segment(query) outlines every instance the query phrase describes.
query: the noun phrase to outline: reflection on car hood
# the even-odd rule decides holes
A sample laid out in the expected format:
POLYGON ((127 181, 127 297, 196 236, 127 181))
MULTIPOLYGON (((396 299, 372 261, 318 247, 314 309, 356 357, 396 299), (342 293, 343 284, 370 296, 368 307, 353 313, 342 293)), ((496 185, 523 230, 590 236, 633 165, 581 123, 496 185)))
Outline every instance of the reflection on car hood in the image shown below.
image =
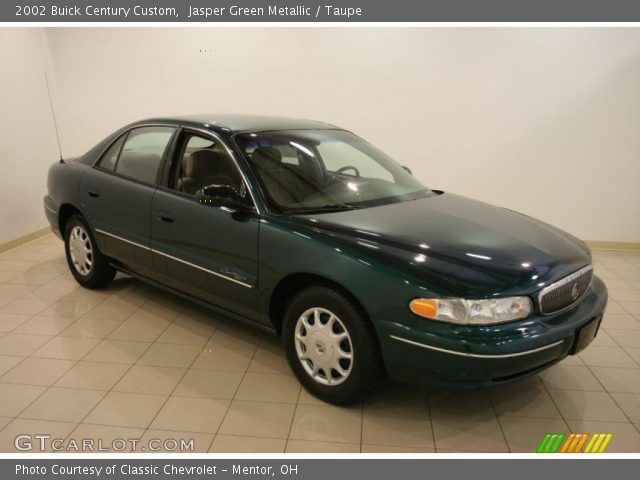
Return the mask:
POLYGON ((376 207, 333 213, 292 217, 293 223, 321 234, 329 235, 337 241, 352 246, 363 253, 392 263, 409 275, 425 280, 435 292, 485 296, 512 293, 530 293, 590 263, 590 253, 584 242, 548 224, 509 210, 452 194, 443 194, 438 196, 376 207))

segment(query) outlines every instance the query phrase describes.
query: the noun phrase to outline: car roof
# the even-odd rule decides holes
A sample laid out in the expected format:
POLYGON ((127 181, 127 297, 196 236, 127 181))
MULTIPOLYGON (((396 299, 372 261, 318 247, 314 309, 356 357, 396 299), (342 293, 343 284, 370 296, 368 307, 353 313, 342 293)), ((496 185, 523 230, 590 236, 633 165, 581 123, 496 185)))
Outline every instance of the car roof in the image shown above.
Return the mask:
POLYGON ((271 116, 236 114, 201 114, 197 115, 163 117, 147 119, 136 123, 137 124, 159 123, 178 124, 182 125, 208 129, 218 133, 229 134, 245 132, 252 132, 282 130, 305 129, 335 129, 340 127, 317 121, 304 119, 271 116))

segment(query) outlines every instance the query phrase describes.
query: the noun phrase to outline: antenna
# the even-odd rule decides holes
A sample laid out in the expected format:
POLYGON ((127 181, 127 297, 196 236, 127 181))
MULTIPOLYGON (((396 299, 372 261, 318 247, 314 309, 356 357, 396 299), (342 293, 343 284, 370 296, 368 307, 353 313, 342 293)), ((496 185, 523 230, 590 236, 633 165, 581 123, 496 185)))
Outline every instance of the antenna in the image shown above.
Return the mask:
POLYGON ((58 127, 53 104, 52 99, 48 78, 46 71, 44 74, 45 78, 45 82, 47 89, 50 106, 57 142, 58 147, 60 156, 60 160, 62 163, 63 158, 60 139, 58 127))

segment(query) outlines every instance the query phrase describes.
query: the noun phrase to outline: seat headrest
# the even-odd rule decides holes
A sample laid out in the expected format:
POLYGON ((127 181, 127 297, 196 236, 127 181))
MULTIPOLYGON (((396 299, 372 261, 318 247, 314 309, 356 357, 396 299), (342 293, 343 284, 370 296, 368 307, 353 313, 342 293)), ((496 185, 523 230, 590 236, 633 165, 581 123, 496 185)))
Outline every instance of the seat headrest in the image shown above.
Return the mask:
POLYGON ((224 154, 209 150, 200 150, 192 153, 184 158, 184 173, 186 177, 196 178, 197 177, 208 177, 218 175, 224 164, 224 154))
POLYGON ((152 183, 155 181, 157 169, 161 162, 161 156, 158 154, 135 151, 126 151, 121 154, 118 164, 118 173, 127 176, 152 183))
POLYGON ((278 148, 271 146, 263 146, 265 147, 260 147, 253 151, 251 158, 254 164, 255 165, 260 168, 272 168, 276 167, 280 164, 282 160, 282 156, 280 151, 278 148))

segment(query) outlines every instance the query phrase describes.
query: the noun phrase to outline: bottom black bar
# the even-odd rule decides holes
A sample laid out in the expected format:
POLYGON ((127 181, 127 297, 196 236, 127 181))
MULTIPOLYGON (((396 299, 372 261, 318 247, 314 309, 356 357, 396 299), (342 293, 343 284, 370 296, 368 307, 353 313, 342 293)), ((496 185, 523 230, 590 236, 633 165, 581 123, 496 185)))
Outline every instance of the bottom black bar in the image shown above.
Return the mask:
POLYGON ((301 459, 284 457, 277 459, 213 459, 199 458, 189 459, 87 459, 4 459, 0 459, 0 479, 52 479, 56 478, 77 479, 167 479, 171 478, 208 479, 214 478, 223 480, 244 478, 297 479, 312 480, 345 479, 354 480, 363 478, 368 480, 409 479, 490 478, 494 480, 500 479, 537 480, 552 478, 578 478, 582 480, 609 478, 635 478, 640 466, 640 458, 599 459, 581 458, 578 453, 575 458, 473 459, 447 457, 420 459, 301 459))

